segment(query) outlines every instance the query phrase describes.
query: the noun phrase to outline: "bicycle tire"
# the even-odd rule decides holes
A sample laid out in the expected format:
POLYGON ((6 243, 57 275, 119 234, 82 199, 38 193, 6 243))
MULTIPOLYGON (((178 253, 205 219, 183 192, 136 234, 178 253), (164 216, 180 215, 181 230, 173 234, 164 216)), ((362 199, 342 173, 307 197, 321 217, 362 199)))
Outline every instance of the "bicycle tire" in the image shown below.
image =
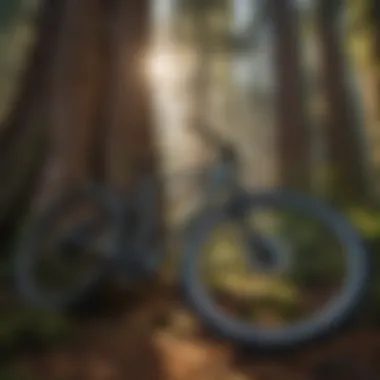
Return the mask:
POLYGON ((16 252, 15 261, 15 284, 19 294, 29 302, 35 306, 46 309, 64 309, 78 302, 95 288, 110 271, 114 263, 114 259, 118 257, 122 245, 121 240, 123 237, 123 205, 121 200, 117 196, 102 188, 95 185, 88 185, 71 192, 61 198, 31 223, 27 227, 23 237, 19 248, 16 252), (45 232, 45 227, 61 215, 70 205, 74 205, 82 200, 87 200, 90 199, 98 204, 105 210, 108 215, 113 233, 113 238, 109 246, 110 254, 109 259, 104 266, 97 268, 95 272, 78 286, 78 288, 66 294, 48 294, 39 290, 33 275, 33 267, 35 263, 35 258, 38 248, 38 243, 45 232))
POLYGON ((229 216, 224 212, 222 207, 214 208, 212 212, 205 210, 194 218, 188 230, 186 240, 185 251, 181 267, 181 278, 185 296, 191 307, 204 324, 217 334, 240 345, 266 350, 288 349, 327 336, 342 327, 355 312, 366 291, 369 280, 369 264, 366 250, 356 230, 337 212, 322 202, 292 191, 280 190, 275 190, 247 196, 246 207, 253 210, 268 206, 272 209, 285 207, 301 211, 321 222, 333 232, 344 250, 348 273, 341 292, 328 306, 313 319, 295 324, 283 330, 274 330, 270 331, 236 320, 232 317, 224 316, 208 296, 199 276, 198 267, 201 257, 201 248, 210 230, 223 221, 228 220, 229 216))

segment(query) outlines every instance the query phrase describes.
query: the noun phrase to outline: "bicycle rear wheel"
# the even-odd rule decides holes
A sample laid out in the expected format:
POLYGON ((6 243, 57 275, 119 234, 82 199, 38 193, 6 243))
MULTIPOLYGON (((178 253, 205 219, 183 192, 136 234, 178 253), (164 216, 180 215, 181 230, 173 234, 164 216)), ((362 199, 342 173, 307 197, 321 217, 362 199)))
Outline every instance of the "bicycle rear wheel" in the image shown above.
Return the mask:
MULTIPOLYGON (((366 251, 358 234, 342 216, 321 202, 297 193, 281 190, 277 190, 254 195, 248 195, 244 203, 244 209, 256 213, 268 209, 280 210, 285 209, 303 214, 306 218, 320 224, 333 236, 340 247, 346 268, 339 291, 335 294, 333 298, 313 315, 283 327, 263 327, 257 324, 241 320, 231 315, 221 307, 212 298, 202 277, 201 263, 204 256, 202 251, 213 230, 225 222, 234 222, 230 215, 221 207, 203 211, 193 220, 186 236, 185 251, 181 270, 184 292, 190 305, 203 322, 215 332, 225 338, 241 344, 262 349, 275 349, 290 348, 326 335, 341 327, 354 313, 364 295, 369 278, 369 269, 366 251)), ((313 247, 317 247, 321 239, 314 236, 309 246, 304 246, 307 252, 313 254, 313 247)), ((294 231, 298 234, 303 230, 307 223, 295 224, 294 231)), ((318 256, 314 255, 309 257, 309 266, 313 267, 318 256)), ((289 228, 293 223, 289 219, 285 226, 288 230, 287 237, 291 234, 289 228)))
POLYGON ((89 293, 98 284, 109 271, 114 263, 112 259, 120 253, 123 230, 123 205, 120 199, 102 188, 95 186, 86 186, 68 194, 55 203, 37 218, 28 225, 15 258, 15 280, 18 291, 26 300, 38 307, 50 309, 62 309, 70 306, 89 293), (105 235, 103 227, 107 227, 105 235))

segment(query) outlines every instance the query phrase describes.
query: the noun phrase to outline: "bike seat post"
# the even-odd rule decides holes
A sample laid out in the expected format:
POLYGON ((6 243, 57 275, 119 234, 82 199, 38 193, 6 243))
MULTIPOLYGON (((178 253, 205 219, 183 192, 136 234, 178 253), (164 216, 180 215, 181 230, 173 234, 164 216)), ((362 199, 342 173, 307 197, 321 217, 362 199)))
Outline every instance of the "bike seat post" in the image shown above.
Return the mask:
POLYGON ((222 191, 235 189, 237 186, 237 159, 235 151, 231 147, 226 145, 221 147, 219 156, 215 165, 211 168, 209 173, 208 188, 209 195, 222 191))

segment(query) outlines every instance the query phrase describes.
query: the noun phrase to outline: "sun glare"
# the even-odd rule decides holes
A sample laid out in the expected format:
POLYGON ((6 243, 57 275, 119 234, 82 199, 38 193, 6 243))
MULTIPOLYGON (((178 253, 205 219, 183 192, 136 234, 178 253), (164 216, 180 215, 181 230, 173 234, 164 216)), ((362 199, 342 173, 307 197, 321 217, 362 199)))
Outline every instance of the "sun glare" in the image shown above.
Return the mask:
POLYGON ((169 80, 174 77, 178 68, 175 62, 174 55, 168 51, 162 50, 152 50, 147 57, 147 63, 146 68, 149 78, 156 82, 160 82, 163 80, 169 80))

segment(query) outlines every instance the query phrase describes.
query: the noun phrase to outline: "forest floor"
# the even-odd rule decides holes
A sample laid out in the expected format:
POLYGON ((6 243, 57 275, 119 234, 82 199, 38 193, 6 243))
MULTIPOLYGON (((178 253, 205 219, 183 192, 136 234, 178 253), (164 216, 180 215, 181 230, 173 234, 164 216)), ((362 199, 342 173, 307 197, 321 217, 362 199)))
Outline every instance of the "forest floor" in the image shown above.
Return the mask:
POLYGON ((44 352, 27 353, 17 358, 14 363, 17 373, 28 374, 24 377, 19 377, 15 374, 8 378, 0 376, 1 380, 31 379, 46 380, 246 380, 376 380, 380 378, 380 331, 373 331, 363 328, 345 332, 325 342, 316 344, 297 352, 290 352, 282 355, 263 357, 257 354, 244 352, 233 346, 217 339, 204 330, 191 312, 185 308, 176 296, 162 296, 144 301, 113 316, 94 317, 77 319, 75 323, 75 330, 68 342, 55 345, 44 352))

